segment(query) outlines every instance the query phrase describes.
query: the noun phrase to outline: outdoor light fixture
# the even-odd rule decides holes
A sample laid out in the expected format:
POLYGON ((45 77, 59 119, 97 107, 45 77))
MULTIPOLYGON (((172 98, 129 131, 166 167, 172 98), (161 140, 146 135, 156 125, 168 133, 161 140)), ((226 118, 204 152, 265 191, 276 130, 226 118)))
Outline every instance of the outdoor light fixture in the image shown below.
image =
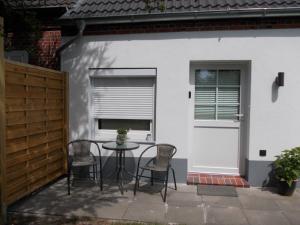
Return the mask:
POLYGON ((278 86, 281 87, 279 86, 284 86, 284 72, 278 72, 278 76, 277 76, 275 81, 278 86))

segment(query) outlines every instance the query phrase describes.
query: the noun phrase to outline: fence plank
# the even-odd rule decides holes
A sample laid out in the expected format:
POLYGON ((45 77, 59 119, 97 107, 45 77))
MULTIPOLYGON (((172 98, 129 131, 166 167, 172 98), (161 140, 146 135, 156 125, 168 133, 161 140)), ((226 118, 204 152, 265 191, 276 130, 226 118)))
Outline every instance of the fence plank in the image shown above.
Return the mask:
POLYGON ((2 37, 3 31, 3 19, 4 18, 0 17, 0 211, 0 224, 5 224, 6 222, 6 205, 5 201, 6 189, 6 170, 5 161, 6 157, 5 150, 6 143, 5 132, 5 120, 6 122, 5 115, 5 79, 4 60, 3 35, 2 37))

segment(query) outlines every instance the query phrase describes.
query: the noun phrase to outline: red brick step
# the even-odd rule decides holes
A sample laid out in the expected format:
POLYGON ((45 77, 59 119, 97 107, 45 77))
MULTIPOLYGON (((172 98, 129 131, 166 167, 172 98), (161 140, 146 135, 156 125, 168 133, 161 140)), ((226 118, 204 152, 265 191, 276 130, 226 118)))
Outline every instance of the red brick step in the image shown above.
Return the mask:
POLYGON ((232 186, 245 188, 249 188, 250 186, 249 184, 243 177, 239 176, 222 175, 216 174, 212 174, 198 173, 190 172, 189 174, 188 172, 187 184, 190 185, 202 184, 209 185, 219 185, 232 186))

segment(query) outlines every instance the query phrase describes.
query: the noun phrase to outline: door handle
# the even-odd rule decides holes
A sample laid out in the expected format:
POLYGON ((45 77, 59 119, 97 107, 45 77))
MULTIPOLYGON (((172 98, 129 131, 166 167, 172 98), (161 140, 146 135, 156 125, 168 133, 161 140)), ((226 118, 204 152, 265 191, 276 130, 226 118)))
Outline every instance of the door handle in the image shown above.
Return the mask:
POLYGON ((244 115, 245 114, 235 114, 233 115, 237 117, 237 121, 243 121, 244 115))
POLYGON ((245 116, 243 115, 245 114, 234 114, 235 116, 240 118, 245 116))

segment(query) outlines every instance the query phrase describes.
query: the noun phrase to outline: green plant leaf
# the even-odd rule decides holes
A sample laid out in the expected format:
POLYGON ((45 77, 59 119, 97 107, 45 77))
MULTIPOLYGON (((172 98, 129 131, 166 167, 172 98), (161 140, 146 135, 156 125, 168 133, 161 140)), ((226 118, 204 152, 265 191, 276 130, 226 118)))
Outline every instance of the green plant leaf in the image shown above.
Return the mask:
POLYGON ((279 156, 274 156, 277 158, 274 162, 274 166, 275 176, 278 180, 282 181, 286 181, 290 187, 292 185, 293 181, 297 180, 300 176, 300 146, 289 150, 287 149, 283 151, 282 152, 279 156))

